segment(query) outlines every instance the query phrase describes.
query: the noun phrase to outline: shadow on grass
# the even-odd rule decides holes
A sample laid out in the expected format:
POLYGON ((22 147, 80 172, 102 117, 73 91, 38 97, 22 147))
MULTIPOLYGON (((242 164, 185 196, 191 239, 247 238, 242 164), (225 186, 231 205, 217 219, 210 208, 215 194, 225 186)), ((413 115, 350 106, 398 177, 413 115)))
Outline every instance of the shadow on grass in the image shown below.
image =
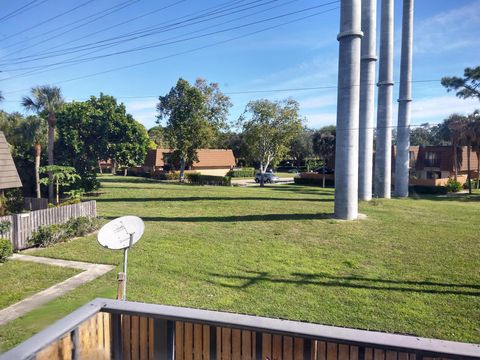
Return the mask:
POLYGON ((332 202, 332 199, 318 198, 288 198, 266 197, 217 197, 213 196, 209 197, 166 197, 124 198, 101 198, 96 201, 99 202, 149 202, 153 201, 166 202, 180 202, 203 201, 295 201, 318 202, 332 202))
POLYGON ((226 287, 244 289, 264 282, 300 285, 313 285, 327 287, 338 287, 377 290, 383 290, 432 294, 480 296, 480 285, 474 284, 462 284, 440 283, 425 281, 393 280, 374 278, 367 278, 351 276, 334 276, 322 273, 315 274, 299 273, 291 273, 291 278, 275 276, 271 275, 267 272, 246 271, 247 275, 228 275, 216 273, 210 273, 208 274, 217 280, 210 281, 214 284, 226 287), (223 282, 220 279, 238 281, 242 283, 236 285, 223 282))
POLYGON ((103 183, 132 183, 130 184, 146 183, 150 184, 155 183, 159 183, 157 180, 153 179, 146 178, 140 177, 135 177, 129 176, 125 177, 108 175, 104 175, 104 176, 99 177, 100 182, 103 183))
POLYGON ((425 200, 440 201, 463 202, 480 202, 480 194, 469 194, 461 193, 463 194, 447 195, 429 195, 415 194, 411 194, 409 198, 415 200, 425 200))
MULTIPOLYGON (((213 216, 209 217, 205 216, 193 217, 168 217, 156 216, 152 217, 146 216, 141 216, 142 220, 156 222, 238 222, 261 221, 281 221, 296 220, 294 221, 303 220, 319 220, 332 219, 333 214, 329 213, 307 213, 305 214, 273 214, 251 215, 225 216, 213 216)), ((103 217, 108 220, 116 218, 115 216, 103 217)))

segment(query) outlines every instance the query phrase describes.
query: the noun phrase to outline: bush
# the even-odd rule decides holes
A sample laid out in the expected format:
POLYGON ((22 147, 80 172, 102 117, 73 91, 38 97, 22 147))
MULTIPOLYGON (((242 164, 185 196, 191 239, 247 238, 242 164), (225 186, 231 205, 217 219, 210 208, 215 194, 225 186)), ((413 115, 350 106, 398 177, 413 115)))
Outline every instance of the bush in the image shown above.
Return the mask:
POLYGON ((0 223, 0 238, 4 236, 9 232, 11 224, 9 221, 3 221, 1 222, 0 223))
POLYGON ((10 240, 0 238, 0 263, 4 263, 11 254, 12 256, 13 250, 10 240))
POLYGON ((189 173, 185 175, 188 182, 194 185, 203 185, 224 186, 231 186, 231 178, 227 176, 219 176, 203 175, 196 173, 189 173))
POLYGON ((98 229, 100 225, 100 221, 98 218, 80 217, 70 219, 64 224, 57 224, 46 226, 40 226, 38 230, 34 232, 30 241, 30 244, 42 247, 47 247, 59 243, 64 242, 73 237, 77 237, 86 235, 98 229))
POLYGON ((13 214, 20 213, 23 211, 24 205, 24 199, 22 191, 19 189, 11 189, 6 191, 5 192, 5 207, 7 214, 13 214))
POLYGON ((159 180, 179 180, 179 173, 175 172, 156 172, 153 174, 153 178, 159 180))
POLYGON ((100 219, 96 218, 84 217, 73 218, 68 220, 65 224, 66 230, 68 237, 77 237, 86 235, 96 230, 100 227, 100 219))
POLYGON ((462 190, 462 185, 457 181, 453 178, 449 178, 446 185, 446 188, 448 192, 457 192, 461 190, 462 190))
POLYGON ((64 225, 54 224, 55 225, 41 226, 34 232, 30 241, 31 244, 41 247, 47 247, 58 243, 65 242, 68 237, 66 229, 64 225))
MULTIPOLYGON (((319 178, 310 178, 294 177, 294 183, 297 185, 318 186, 323 186, 323 179, 319 178)), ((325 186, 328 187, 334 187, 334 180, 330 179, 325 179, 325 186)))
POLYGON ((227 174, 227 176, 232 177, 254 177, 255 175, 255 169, 253 168, 244 168, 240 169, 234 169, 230 170, 227 174))
POLYGON ((415 185, 411 185, 413 186, 409 186, 409 190, 410 194, 426 194, 439 195, 443 195, 447 194, 447 187, 445 186, 435 186, 415 185))

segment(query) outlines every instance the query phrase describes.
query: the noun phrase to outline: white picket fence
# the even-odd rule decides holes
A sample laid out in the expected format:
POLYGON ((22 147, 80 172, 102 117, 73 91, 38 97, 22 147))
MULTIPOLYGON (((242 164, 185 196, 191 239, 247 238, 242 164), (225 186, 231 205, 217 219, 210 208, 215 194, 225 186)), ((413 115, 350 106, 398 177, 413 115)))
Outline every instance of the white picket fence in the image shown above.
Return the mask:
POLYGON ((6 221, 11 222, 9 233, 2 235, 11 241, 14 250, 21 250, 30 247, 28 243, 34 231, 41 226, 65 223, 70 219, 83 216, 88 217, 96 217, 96 201, 91 201, 41 210, 32 211, 27 213, 17 214, 0 217, 0 223, 6 221))

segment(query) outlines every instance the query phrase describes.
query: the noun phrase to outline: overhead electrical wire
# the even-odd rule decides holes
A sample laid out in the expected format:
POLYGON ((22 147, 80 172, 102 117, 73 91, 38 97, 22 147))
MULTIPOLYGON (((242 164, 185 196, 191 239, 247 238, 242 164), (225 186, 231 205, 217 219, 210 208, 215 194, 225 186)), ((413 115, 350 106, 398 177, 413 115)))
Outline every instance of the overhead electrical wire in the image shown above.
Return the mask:
POLYGON ((33 0, 28 3, 0 18, 0 23, 6 21, 19 15, 36 7, 48 1, 49 0, 45 0, 38 2, 38 0, 33 0))

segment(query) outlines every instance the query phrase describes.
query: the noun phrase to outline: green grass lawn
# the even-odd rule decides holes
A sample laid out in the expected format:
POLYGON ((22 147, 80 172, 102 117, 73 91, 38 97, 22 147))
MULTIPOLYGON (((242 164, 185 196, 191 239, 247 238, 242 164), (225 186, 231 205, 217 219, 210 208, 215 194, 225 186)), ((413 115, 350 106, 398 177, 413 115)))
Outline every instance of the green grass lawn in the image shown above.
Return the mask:
MULTIPOLYGON (((381 200, 360 204, 360 211, 368 216, 367 220, 347 222, 331 220, 330 216, 333 211, 333 190, 289 185, 265 187, 201 187, 160 183, 138 178, 104 176, 98 203, 99 214, 108 220, 123 215, 131 214, 142 217, 146 223, 146 233, 129 254, 128 300, 203 308, 309 321, 318 323, 408 334, 469 342, 480 342, 480 223, 480 196, 439 197, 381 200)), ((0 344, 8 348, 84 303, 98 296, 114 297, 116 288, 115 273, 112 272, 0 329, 0 344)), ((105 250, 97 244, 94 235, 50 248, 32 251, 37 255, 120 265, 122 252, 105 250)))
POLYGON ((1 277, 0 286, 0 309, 5 308, 27 297, 67 279, 79 273, 78 270, 28 262, 20 261, 14 261, 10 260, 5 263, 0 265, 0 273, 1 277))

